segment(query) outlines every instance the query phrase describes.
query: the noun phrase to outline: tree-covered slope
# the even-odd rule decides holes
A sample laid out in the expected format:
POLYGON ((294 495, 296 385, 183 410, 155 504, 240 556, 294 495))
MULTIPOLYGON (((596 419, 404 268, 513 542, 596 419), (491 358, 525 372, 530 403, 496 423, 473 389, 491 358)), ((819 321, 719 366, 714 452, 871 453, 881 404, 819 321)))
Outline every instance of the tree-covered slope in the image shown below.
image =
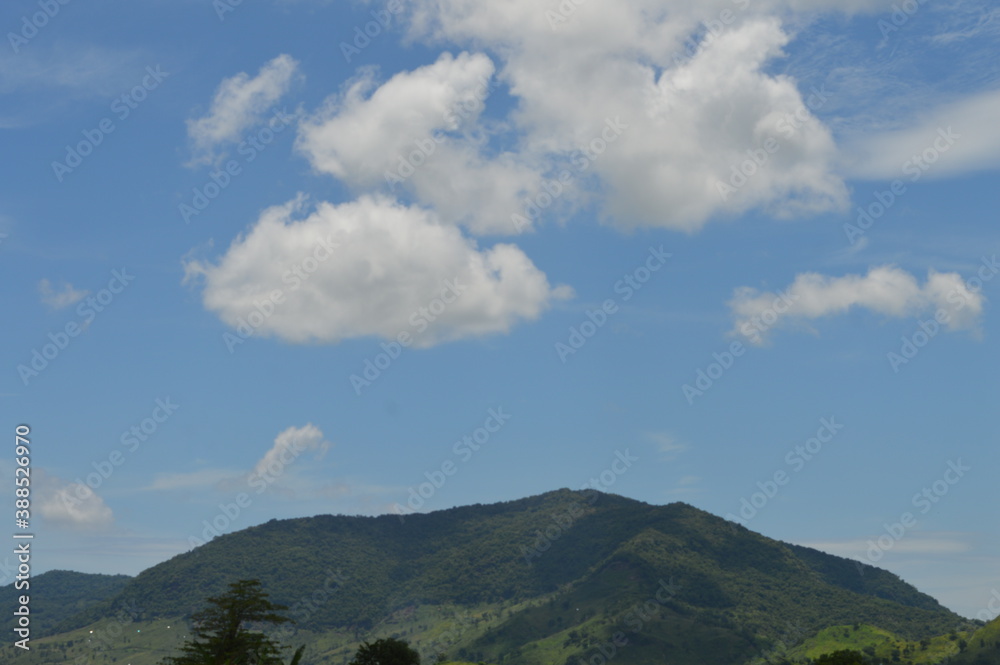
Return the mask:
POLYGON ((36 635, 47 634, 64 621, 117 595, 131 578, 125 575, 90 574, 59 570, 52 570, 27 580, 29 589, 16 589, 14 583, 0 588, 0 606, 12 609, 5 614, 3 629, 9 634, 13 634, 14 621, 13 610, 19 606, 17 600, 19 596, 29 595, 32 627, 36 635))
POLYGON ((971 635, 963 652, 952 660, 949 665, 1000 665, 1000 616, 980 628, 971 635))
POLYGON ((300 628, 317 635, 335 631, 360 640, 396 624, 415 635, 434 635, 434 620, 410 620, 425 608, 480 608, 484 628, 463 630, 446 644, 464 658, 524 663, 558 663, 611 649, 619 633, 618 663, 654 663, 668 655, 672 662, 744 662, 779 641, 801 640, 825 627, 862 622, 910 639, 947 632, 966 622, 891 573, 810 549, 778 542, 683 503, 656 506, 607 494, 562 490, 520 500, 406 516, 354 517, 328 515, 272 522, 226 535, 139 574, 113 598, 62 623, 61 629, 74 629, 115 613, 119 607, 137 608, 140 619, 187 616, 237 578, 259 577, 275 601, 288 605, 300 628))

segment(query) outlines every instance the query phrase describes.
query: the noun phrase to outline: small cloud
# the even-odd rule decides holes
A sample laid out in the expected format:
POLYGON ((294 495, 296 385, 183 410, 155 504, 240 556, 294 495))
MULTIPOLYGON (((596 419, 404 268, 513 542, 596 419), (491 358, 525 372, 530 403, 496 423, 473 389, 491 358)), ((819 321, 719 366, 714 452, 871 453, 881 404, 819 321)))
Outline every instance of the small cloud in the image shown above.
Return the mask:
POLYGON ((188 134, 194 143, 194 154, 191 165, 210 163, 215 157, 215 152, 222 144, 238 142, 246 130, 260 122, 271 106, 287 92, 298 69, 298 61, 283 53, 262 66, 256 77, 250 78, 245 71, 222 81, 216 92, 207 115, 187 121, 188 134))
POLYGON ((833 277, 816 273, 801 273, 783 293, 761 292, 751 287, 738 287, 728 304, 734 319, 733 335, 743 335, 753 345, 763 345, 773 327, 794 323, 803 324, 810 320, 846 313, 850 309, 858 307, 896 318, 924 316, 934 317, 943 311, 945 326, 949 330, 977 330, 985 299, 981 292, 969 289, 960 275, 954 272, 942 273, 930 270, 925 284, 921 286, 913 275, 893 265, 871 267, 867 275, 848 274, 842 277, 833 277))
POLYGON ((318 452, 316 459, 321 459, 332 444, 324 440, 322 432, 310 423, 301 428, 290 427, 278 434, 272 446, 254 466, 251 470, 242 472, 231 469, 205 468, 189 472, 162 474, 157 475, 152 484, 144 489, 149 490, 213 490, 223 492, 245 491, 248 485, 255 488, 262 482, 266 486, 271 484, 286 471, 288 466, 304 452, 309 450, 318 452))
MULTIPOLYGON (((72 305, 78 302, 88 295, 89 291, 75 289, 69 282, 64 282, 57 288, 53 287, 52 283, 47 279, 42 279, 39 283, 38 288, 43 303, 55 310, 64 308, 72 305)), ((7 236, 0 233, 0 241, 7 236)))
POLYGON ((89 486, 76 482, 67 482, 39 471, 35 475, 36 498, 35 503, 37 513, 50 525, 72 529, 87 530, 106 529, 114 523, 113 511, 105 503, 89 486))
POLYGON ((273 447, 256 463, 253 473, 263 476, 267 474, 274 476, 280 475, 286 466, 296 459, 303 452, 310 450, 319 451, 318 459, 322 458, 332 445, 328 442, 323 440, 323 432, 310 423, 300 428, 290 427, 283 431, 275 438, 273 447))
POLYGON ((668 461, 674 459, 681 453, 687 449, 688 445, 679 441, 671 434, 664 432, 650 432, 646 434, 646 438, 652 441, 656 444, 661 455, 661 459, 668 461))

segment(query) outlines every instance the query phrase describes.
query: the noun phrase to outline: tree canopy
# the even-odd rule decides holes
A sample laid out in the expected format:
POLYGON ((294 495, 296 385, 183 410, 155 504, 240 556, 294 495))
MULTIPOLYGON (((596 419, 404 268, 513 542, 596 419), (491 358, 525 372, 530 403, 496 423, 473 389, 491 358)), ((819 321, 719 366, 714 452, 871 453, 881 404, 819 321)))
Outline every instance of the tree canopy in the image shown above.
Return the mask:
POLYGON ((840 650, 831 653, 822 655, 814 660, 815 665, 868 665, 869 661, 865 657, 863 653, 852 650, 840 650))
MULTIPOLYGON (((229 585, 229 590, 221 595, 207 599, 208 607, 191 616, 195 626, 193 639, 181 647, 182 655, 165 659, 162 665, 282 665, 280 646, 261 632, 250 627, 261 624, 279 624, 292 621, 278 612, 286 610, 287 606, 271 603, 258 580, 240 580, 229 585)), ((302 647, 292 657, 292 665, 297 665, 302 655, 302 647)))
POLYGON ((354 658, 349 665, 420 665, 420 654, 409 646, 407 642, 391 638, 377 640, 370 644, 366 642, 360 646, 354 658))

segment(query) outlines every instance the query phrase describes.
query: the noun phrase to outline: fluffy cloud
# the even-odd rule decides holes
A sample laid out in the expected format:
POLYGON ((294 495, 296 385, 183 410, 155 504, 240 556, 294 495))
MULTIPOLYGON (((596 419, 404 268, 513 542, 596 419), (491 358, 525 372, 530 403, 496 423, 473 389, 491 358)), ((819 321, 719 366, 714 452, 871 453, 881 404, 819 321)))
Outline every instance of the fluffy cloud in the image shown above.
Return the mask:
POLYGON ((853 307, 861 307, 887 316, 900 317, 940 314, 948 330, 975 329, 982 312, 985 299, 979 290, 971 290, 957 273, 940 273, 930 270, 925 284, 921 287, 913 275, 895 266, 872 267, 866 275, 848 275, 841 277, 831 277, 813 273, 800 274, 783 293, 762 292, 750 287, 739 287, 729 303, 734 319, 734 334, 741 335, 754 344, 762 344, 773 327, 844 313, 853 307))
POLYGON ((322 431, 310 423, 300 428, 290 427, 283 431, 275 438, 273 447, 257 462, 254 468, 254 473, 266 477, 280 475, 289 463, 307 450, 314 450, 322 453, 329 449, 330 444, 324 440, 322 431))
POLYGON ((518 247, 502 243, 481 251, 454 226, 441 223, 432 212, 365 195, 358 201, 336 205, 321 202, 305 219, 292 219, 305 206, 302 199, 266 210, 245 236, 237 238, 217 263, 190 261, 186 264, 187 278, 204 277, 203 304, 240 333, 249 330, 295 343, 318 342, 335 343, 349 338, 376 336, 393 340, 405 332, 416 347, 427 347, 442 342, 509 331, 519 320, 535 320, 554 298, 569 296, 567 287, 553 287, 518 247))
POLYGON ((53 309, 60 309, 74 304, 87 296, 89 292, 85 290, 77 290, 71 284, 64 282, 58 289, 54 288, 48 279, 43 279, 39 282, 38 289, 43 303, 53 309))
POLYGON ((373 70, 367 69, 347 85, 345 92, 327 99, 322 109, 302 122, 298 146, 317 169, 335 176, 353 185, 369 187, 385 182, 384 171, 396 168, 398 159, 414 148, 416 142, 430 139, 436 130, 459 128, 454 110, 460 101, 472 98, 477 88, 487 85, 495 67, 486 55, 460 54, 457 58, 445 53, 433 64, 408 72, 399 73, 377 88, 373 70))
POLYGON ((86 530, 102 529, 111 526, 114 521, 113 512, 97 494, 87 485, 75 482, 66 482, 40 471, 36 473, 35 483, 36 493, 34 503, 37 512, 46 522, 55 526, 86 530))
POLYGON ((345 93, 329 98, 321 110, 301 123, 298 148, 318 171, 328 173, 356 188, 391 188, 411 193, 417 201, 433 207, 441 218, 450 223, 463 223, 477 233, 513 234, 521 230, 511 222, 511 215, 522 211, 524 199, 534 197, 541 185, 541 174, 527 164, 523 156, 509 152, 488 156, 483 153, 488 135, 469 131, 475 124, 493 87, 494 64, 486 55, 461 53, 456 58, 446 52, 434 64, 399 73, 378 87, 371 70, 366 70, 347 86, 345 93))
MULTIPOLYGON (((779 20, 762 11, 788 9, 785 3, 712 2, 670 4, 640 0, 613 3, 561 4, 572 12, 539 6, 536 2, 480 3, 461 0, 416 3, 412 25, 414 36, 492 47, 504 59, 499 74, 519 103, 511 118, 521 135, 521 159, 551 173, 569 163, 581 163, 606 191, 605 214, 619 227, 654 226, 693 231, 713 217, 763 208, 778 216, 790 216, 845 207, 848 192, 833 170, 837 150, 829 131, 813 114, 826 101, 823 92, 800 94, 793 79, 766 71, 789 39, 779 20), (627 127, 613 144, 602 135, 609 119, 618 119, 627 127), (743 166, 767 145, 763 160, 743 166)), ((822 6, 830 3, 791 3, 822 6)))
POLYGON ((246 130, 260 121, 269 108, 287 92, 298 69, 298 62, 283 53, 262 66, 257 76, 251 79, 245 71, 222 81, 216 92, 207 115, 203 117, 189 120, 187 124, 188 133, 194 144, 194 163, 211 162, 215 150, 222 144, 239 141, 246 130))

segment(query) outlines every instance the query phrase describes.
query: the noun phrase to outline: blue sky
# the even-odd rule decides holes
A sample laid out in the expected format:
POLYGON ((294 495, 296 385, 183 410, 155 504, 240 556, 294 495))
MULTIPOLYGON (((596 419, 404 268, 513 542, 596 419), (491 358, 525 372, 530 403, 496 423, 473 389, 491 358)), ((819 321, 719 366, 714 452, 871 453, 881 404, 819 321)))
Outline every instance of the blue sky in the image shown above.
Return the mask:
POLYGON ((36 572, 53 568, 133 574, 190 548, 213 521, 220 533, 293 516, 425 511, 589 485, 655 504, 682 500, 767 535, 886 567, 964 616, 986 618, 1000 563, 993 508, 998 432, 995 419, 999 187, 1000 13, 991 3, 780 0, 474 3, 470 2, 146 2, 7 3, 0 14, 7 42, 0 51, 0 125, 7 154, 0 183, 0 250, 6 305, 1 392, 7 426, 31 425, 36 572))

